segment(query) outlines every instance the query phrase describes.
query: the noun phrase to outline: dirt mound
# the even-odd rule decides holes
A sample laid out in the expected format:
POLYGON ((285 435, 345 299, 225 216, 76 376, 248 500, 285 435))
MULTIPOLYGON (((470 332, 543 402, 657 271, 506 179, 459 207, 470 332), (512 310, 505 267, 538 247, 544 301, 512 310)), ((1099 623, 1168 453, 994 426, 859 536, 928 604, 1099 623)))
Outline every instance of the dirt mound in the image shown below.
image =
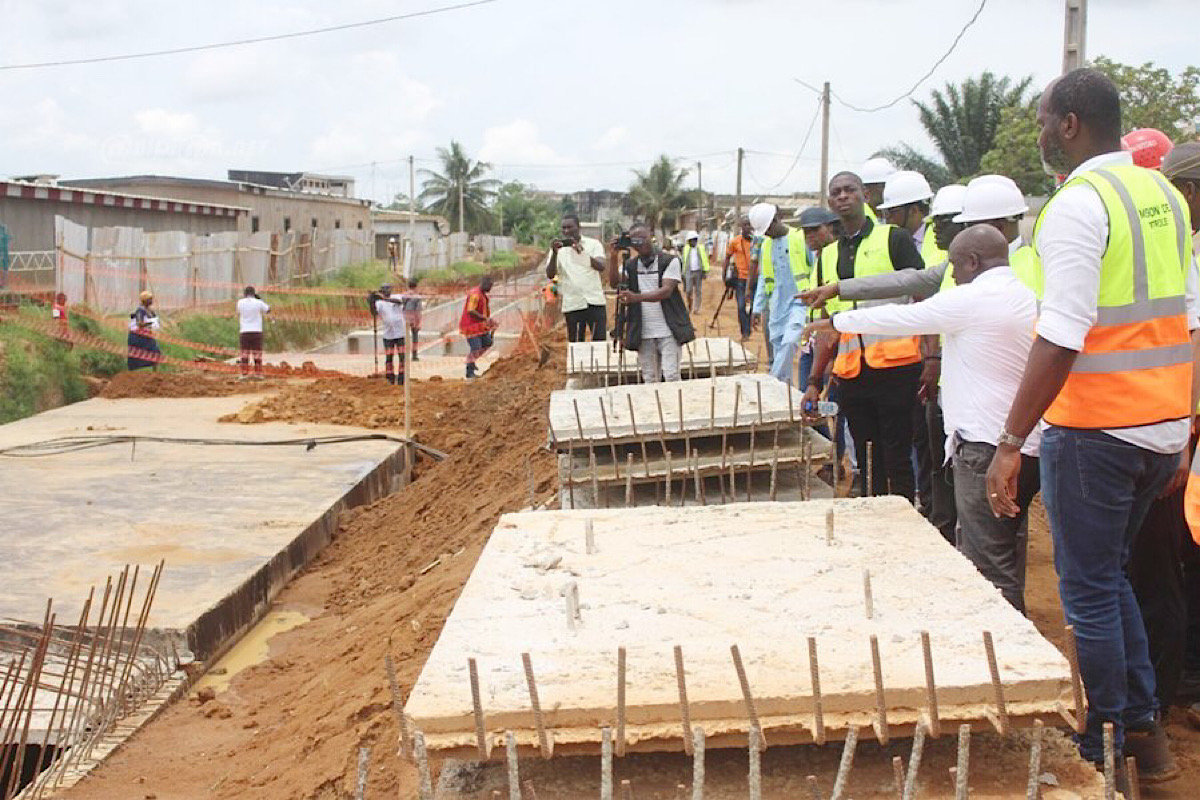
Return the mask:
POLYGON ((117 373, 98 395, 110 399, 143 398, 147 397, 176 398, 213 397, 268 391, 279 385, 277 381, 239 381, 235 376, 197 372, 159 372, 146 370, 117 373))

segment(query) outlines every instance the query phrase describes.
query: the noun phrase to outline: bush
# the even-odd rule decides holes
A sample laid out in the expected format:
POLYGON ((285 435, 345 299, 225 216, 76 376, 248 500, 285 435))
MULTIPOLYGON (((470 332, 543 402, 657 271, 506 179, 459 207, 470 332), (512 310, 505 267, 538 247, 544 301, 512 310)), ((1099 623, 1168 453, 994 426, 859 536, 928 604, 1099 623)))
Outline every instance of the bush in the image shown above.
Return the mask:
POLYGON ((511 251, 502 251, 493 253, 490 263, 495 268, 505 269, 515 267, 519 264, 519 259, 516 253, 511 251))
POLYGON ((76 402, 87 397, 87 387, 80 374, 78 359, 73 350, 52 338, 11 325, 0 325, 0 423, 10 422, 59 405, 76 402))

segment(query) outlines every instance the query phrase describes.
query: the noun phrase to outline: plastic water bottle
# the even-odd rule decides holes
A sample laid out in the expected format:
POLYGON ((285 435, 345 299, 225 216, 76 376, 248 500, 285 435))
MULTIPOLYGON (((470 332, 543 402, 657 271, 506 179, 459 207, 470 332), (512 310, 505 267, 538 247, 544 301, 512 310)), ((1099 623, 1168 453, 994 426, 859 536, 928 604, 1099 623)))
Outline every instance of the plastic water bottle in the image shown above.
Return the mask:
POLYGON ((804 411, 808 414, 823 417, 831 417, 836 416, 839 412, 839 407, 837 403, 831 401, 821 400, 814 403, 810 401, 805 403, 804 411))

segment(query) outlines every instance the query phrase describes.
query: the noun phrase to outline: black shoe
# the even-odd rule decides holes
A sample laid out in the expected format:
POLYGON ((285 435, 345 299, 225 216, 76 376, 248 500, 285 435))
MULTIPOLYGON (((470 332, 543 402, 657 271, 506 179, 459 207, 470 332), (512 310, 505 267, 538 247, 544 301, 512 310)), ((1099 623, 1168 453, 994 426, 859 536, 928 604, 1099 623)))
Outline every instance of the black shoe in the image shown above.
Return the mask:
POLYGON ((396 378, 394 374, 388 373, 386 377, 387 382, 392 385, 395 385, 396 381, 396 378))
POLYGON ((1168 736, 1162 726, 1155 720, 1136 727, 1127 727, 1125 733, 1124 755, 1135 757, 1139 782, 1149 784, 1160 783, 1176 779, 1182 773, 1171 752, 1168 736))
POLYGON ((405 374, 401 374, 397 376, 396 385, 401 386, 405 384, 405 374))

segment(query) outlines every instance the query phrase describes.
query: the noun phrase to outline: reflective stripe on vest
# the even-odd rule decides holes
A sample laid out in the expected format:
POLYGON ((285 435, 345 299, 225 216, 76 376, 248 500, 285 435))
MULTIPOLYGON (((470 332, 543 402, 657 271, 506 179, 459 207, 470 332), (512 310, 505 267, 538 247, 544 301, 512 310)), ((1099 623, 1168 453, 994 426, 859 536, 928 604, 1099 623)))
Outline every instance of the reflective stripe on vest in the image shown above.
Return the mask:
MULTIPOLYGON (((803 289, 809 274, 808 252, 804 237, 803 231, 789 227, 786 234, 788 241, 788 253, 791 271, 798 291, 803 289)), ((765 237, 760 250, 760 269, 763 276, 765 293, 769 296, 774 292, 773 238, 765 237)))
MULTIPOLYGON (((1132 427, 1185 418, 1190 415, 1191 349, 1186 315, 1185 274, 1191 260, 1190 228, 1181 197, 1158 173, 1135 166, 1121 165, 1086 172, 1069 183, 1086 183, 1097 192, 1106 210, 1109 226, 1108 244, 1101 261, 1096 322, 1089 331, 1064 386, 1044 416, 1053 425, 1087 429, 1132 427)), ((1044 211, 1035 228, 1035 239, 1044 217, 1044 211)))
MULTIPOLYGON (((708 274, 710 268, 708 256, 704 245, 697 248, 699 254, 703 274, 708 274)), ((690 253, 692 248, 690 244, 686 244, 683 249, 682 254, 682 267, 685 271, 689 269, 689 261, 690 253)))
MULTIPOLYGON (((864 354, 867 364, 874 369, 885 369, 917 363, 921 360, 917 336, 892 337, 869 334, 842 334, 833 369, 834 374, 840 378, 853 379, 859 375, 864 354)), ((892 225, 875 224, 870 233, 860 244, 855 259, 854 277, 860 278, 895 270, 890 258, 889 241, 892 225)), ((823 270, 823 284, 837 279, 838 241, 826 246, 821 255, 824 263, 829 267, 828 271, 823 270)), ((863 302, 837 301, 835 311, 848 308, 866 308, 907 302, 907 298, 892 299, 863 302)))
MULTIPOLYGON (((1028 245, 1023 245, 1010 255, 1010 265, 1016 277, 1035 294, 1040 306, 1044 290, 1044 279, 1040 262, 1034 249, 1028 245)), ((957 285, 953 275, 953 267, 948 265, 939 290, 944 291, 957 285)))
POLYGON ((932 222, 927 222, 926 224, 924 237, 920 248, 920 252, 925 268, 929 268, 945 262, 948 256, 947 252, 939 248, 936 243, 936 237, 932 222))

